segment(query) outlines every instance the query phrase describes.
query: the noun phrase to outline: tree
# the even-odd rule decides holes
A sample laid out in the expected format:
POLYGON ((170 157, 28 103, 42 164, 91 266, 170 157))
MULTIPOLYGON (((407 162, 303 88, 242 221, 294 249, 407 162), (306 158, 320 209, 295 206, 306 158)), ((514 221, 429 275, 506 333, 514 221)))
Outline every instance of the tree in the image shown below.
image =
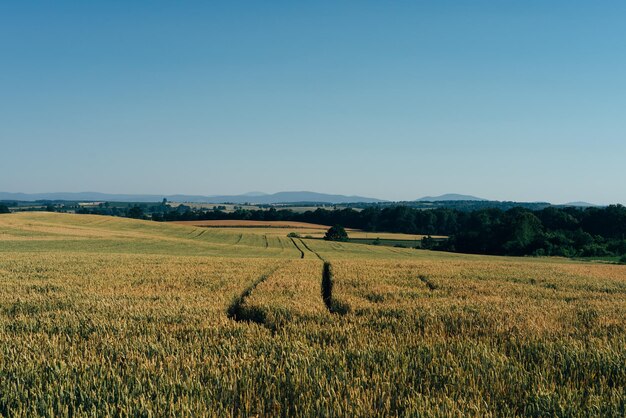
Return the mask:
POLYGON ((542 223, 533 213, 521 210, 517 212, 515 209, 506 214, 512 216, 503 227, 502 233, 509 239, 502 245, 507 255, 522 255, 531 253, 535 248, 531 248, 533 243, 539 238, 542 232, 542 223))
POLYGON ((428 235, 428 236, 422 238, 421 243, 421 248, 424 249, 431 249, 435 248, 436 244, 435 240, 431 237, 433 236, 428 235))
POLYGON ((324 237, 325 240, 330 241, 348 241, 348 235, 343 227, 339 225, 336 225, 330 228, 329 228, 324 237))
POLYGON ((9 213, 11 212, 9 208, 5 205, 4 204, 0 204, 0 214, 5 213, 9 213))
POLYGON ((144 218, 144 213, 142 208, 138 206, 134 206, 128 210, 128 214, 127 215, 129 218, 142 219, 144 218))

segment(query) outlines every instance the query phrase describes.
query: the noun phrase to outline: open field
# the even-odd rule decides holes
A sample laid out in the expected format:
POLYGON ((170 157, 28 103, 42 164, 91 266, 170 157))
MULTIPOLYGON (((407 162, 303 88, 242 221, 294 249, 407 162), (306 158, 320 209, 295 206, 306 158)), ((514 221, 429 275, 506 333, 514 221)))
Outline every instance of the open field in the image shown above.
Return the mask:
POLYGON ((0 415, 241 416, 626 416, 626 266, 589 263, 549 258, 514 258, 465 255, 287 237, 288 228, 207 228, 87 215, 21 213, 0 216, 0 415))
MULTIPOLYGON (((407 241, 411 242, 419 241, 427 235, 395 233, 379 232, 367 232, 359 230, 352 230, 346 229, 350 239, 363 240, 371 241, 376 239, 385 240, 407 241)), ((313 238, 322 238, 326 232, 322 233, 319 232, 310 234, 313 238)), ((432 238, 439 239, 443 239, 448 238, 443 236, 432 236, 432 238)))
MULTIPOLYGON (((256 205, 236 204, 214 203, 202 203, 180 202, 167 202, 170 206, 175 208, 181 205, 189 206, 194 209, 212 209, 215 207, 221 207, 221 210, 227 213, 232 213, 239 209, 248 210, 268 210, 272 207, 279 210, 282 209, 288 209, 294 212, 301 213, 309 211, 314 211, 319 208, 326 209, 336 207, 346 207, 343 205, 321 205, 299 206, 293 206, 289 204, 282 204, 284 205, 277 204, 269 206, 267 205, 256 205)), ((360 211, 362 209, 354 208, 354 210, 360 211)))
MULTIPOLYGON (((168 223, 189 226, 219 228, 229 228, 223 232, 271 235, 278 235, 283 236, 291 232, 296 233, 303 237, 308 236, 314 238, 322 238, 330 226, 324 225, 301 222, 285 221, 261 221, 239 220, 210 220, 206 221, 177 221, 168 223)), ((347 233, 351 239, 361 239, 374 240, 378 238, 382 240, 411 241, 419 241, 426 235, 380 232, 368 232, 357 229, 346 228, 347 233)), ((432 236, 436 239, 444 239, 444 236, 432 236)))
POLYGON ((330 226, 302 222, 286 221, 266 221, 244 220, 201 220, 197 221, 176 221, 171 223, 190 226, 207 227, 244 227, 267 228, 285 228, 296 229, 300 228, 309 229, 320 229, 327 230, 330 226))
POLYGON ((204 203, 182 202, 168 202, 168 205, 174 208, 176 208, 181 205, 187 206, 196 209, 200 209, 209 210, 215 207, 221 207, 224 212, 231 213, 239 208, 247 210, 265 210, 264 208, 256 205, 232 204, 228 204, 204 203))
MULTIPOLYGON (((323 238, 328 228, 310 228, 300 227, 296 228, 266 227, 236 227, 225 227, 221 229, 224 233, 235 233, 252 234, 274 236, 285 236, 292 232, 297 233, 300 237, 323 238)), ((407 241, 412 242, 419 241, 426 235, 378 232, 368 232, 347 228, 346 231, 350 239, 361 239, 374 240, 378 238, 382 240, 388 240, 407 241)), ((433 236, 433 238, 446 238, 439 236, 433 236)), ((218 227, 213 229, 220 230, 218 227)))

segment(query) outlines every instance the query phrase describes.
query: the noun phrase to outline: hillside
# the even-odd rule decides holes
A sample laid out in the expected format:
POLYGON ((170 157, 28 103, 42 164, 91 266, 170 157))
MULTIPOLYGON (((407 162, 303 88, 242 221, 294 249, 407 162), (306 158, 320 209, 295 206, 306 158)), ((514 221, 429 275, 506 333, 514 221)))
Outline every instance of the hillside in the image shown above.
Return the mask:
POLYGON ((438 196, 427 196, 414 200, 417 202, 436 202, 457 201, 488 201, 485 199, 469 195, 455 194, 445 194, 438 196))

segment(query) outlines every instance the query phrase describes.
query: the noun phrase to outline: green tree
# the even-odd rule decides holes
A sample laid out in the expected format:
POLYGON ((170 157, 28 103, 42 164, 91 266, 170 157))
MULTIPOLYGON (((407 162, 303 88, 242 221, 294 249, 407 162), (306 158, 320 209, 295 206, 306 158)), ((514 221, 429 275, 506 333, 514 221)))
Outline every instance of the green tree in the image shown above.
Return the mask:
POLYGON ((336 226, 331 227, 326 233, 324 237, 325 240, 332 241, 348 241, 348 235, 344 228, 343 227, 339 225, 334 225, 336 226))
POLYGON ((422 238, 421 243, 421 248, 424 249, 431 249, 435 248, 436 244, 435 240, 431 237, 433 236, 428 235, 428 236, 422 238))
POLYGON ((143 219, 144 217, 144 213, 142 208, 138 206, 132 206, 128 211, 127 216, 130 218, 139 219, 143 219))
POLYGON ((4 204, 0 204, 0 214, 6 213, 10 213, 11 212, 9 208, 5 205, 4 204))
POLYGON ((507 226, 508 241, 504 243, 503 247, 506 253, 512 255, 521 255, 531 253, 533 249, 532 244, 536 242, 542 233, 542 225, 540 220, 532 213, 524 211, 520 211, 519 213, 515 214, 513 219, 507 226))

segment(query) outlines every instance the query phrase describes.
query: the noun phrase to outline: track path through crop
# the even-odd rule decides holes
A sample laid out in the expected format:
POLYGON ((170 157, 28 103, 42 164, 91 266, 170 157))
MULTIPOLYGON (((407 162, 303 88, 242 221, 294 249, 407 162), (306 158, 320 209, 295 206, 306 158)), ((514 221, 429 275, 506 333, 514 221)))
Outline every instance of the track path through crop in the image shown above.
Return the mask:
POLYGON ((311 249, 308 245, 303 239, 299 239, 299 240, 306 249, 312 253, 323 262, 326 262, 326 260, 317 252, 311 249))
POLYGON ((321 296, 328 311, 332 314, 337 313, 335 314, 345 315, 351 310, 348 304, 340 301, 333 297, 333 287, 335 279, 333 275, 332 266, 331 262, 323 257, 317 252, 312 249, 304 240, 300 239, 300 241, 305 248, 316 256, 320 260, 323 262, 321 284, 321 296))
POLYGON ((299 247, 294 238, 290 238, 292 242, 296 248, 300 253, 300 257, 301 259, 305 258, 305 254, 303 250, 299 247))
POLYGON ((427 286, 430 291, 433 291, 437 289, 438 287, 431 279, 424 275, 421 275, 418 277, 420 281, 421 281, 427 286))
POLYGON ((273 267, 267 272, 258 278, 233 300, 227 309, 226 313, 229 318, 236 321, 258 322, 258 318, 254 316, 243 307, 245 303, 257 286, 264 282, 281 267, 285 264, 284 263, 273 267))

